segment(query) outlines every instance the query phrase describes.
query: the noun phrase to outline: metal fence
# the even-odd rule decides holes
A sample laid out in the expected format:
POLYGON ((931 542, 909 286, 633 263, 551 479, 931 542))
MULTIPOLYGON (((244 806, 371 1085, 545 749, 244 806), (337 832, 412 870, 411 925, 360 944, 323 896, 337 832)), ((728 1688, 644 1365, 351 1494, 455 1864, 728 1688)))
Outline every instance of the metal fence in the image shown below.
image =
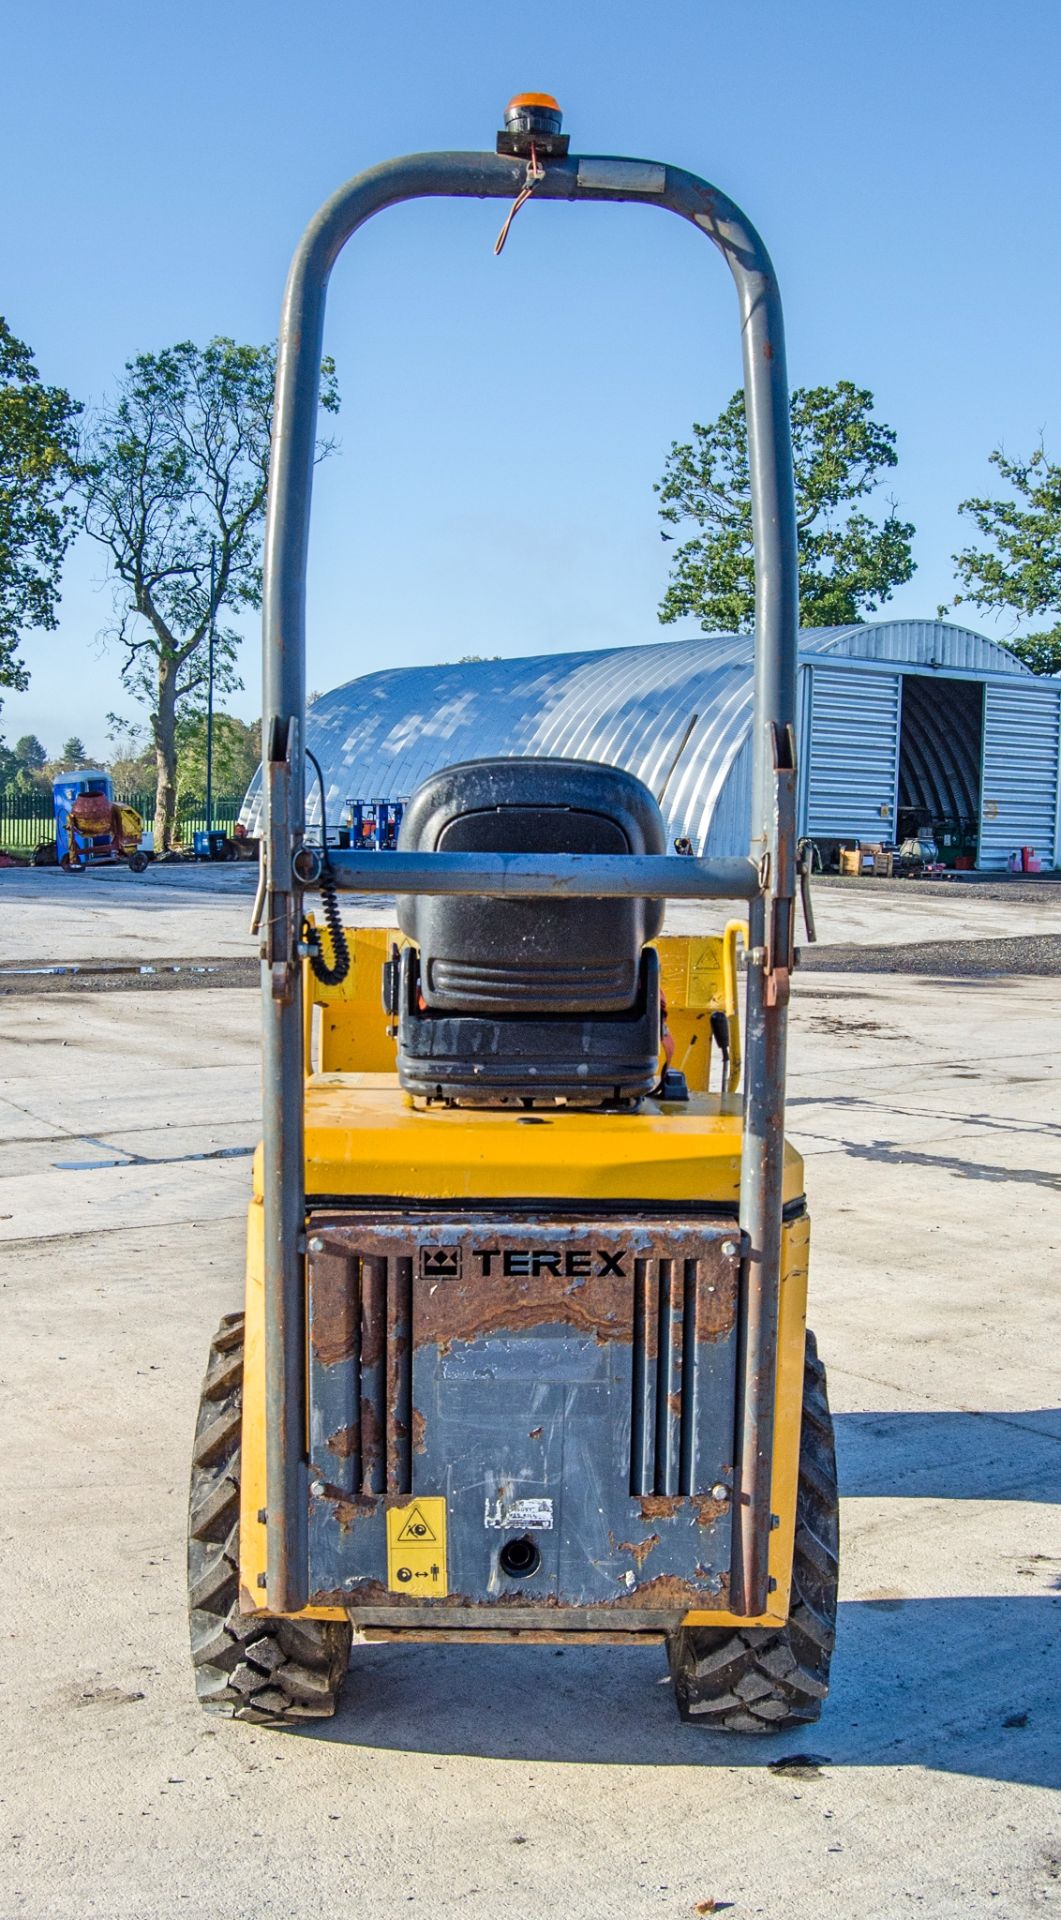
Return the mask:
MULTIPOLYGON (((15 853, 30 853, 41 842, 54 838, 55 826, 51 798, 47 792, 0 791, 0 848, 15 853)), ((194 832, 207 827, 205 801, 197 796, 190 796, 178 809, 175 836, 182 845, 190 846, 194 832)), ((115 801, 133 808, 141 815, 146 830, 154 829, 155 793, 116 792, 115 801)), ((214 798, 212 827, 230 832, 239 816, 243 795, 235 797, 214 798)))

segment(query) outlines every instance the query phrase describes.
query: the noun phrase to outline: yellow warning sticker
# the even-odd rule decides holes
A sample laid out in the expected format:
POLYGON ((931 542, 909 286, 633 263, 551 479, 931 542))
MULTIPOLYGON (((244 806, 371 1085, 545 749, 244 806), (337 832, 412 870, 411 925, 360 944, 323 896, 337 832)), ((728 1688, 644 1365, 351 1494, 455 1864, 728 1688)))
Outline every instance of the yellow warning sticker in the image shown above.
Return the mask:
POLYGON ((441 1497, 419 1497, 407 1506, 390 1508, 387 1513, 388 1584, 389 1591, 416 1598, 439 1598, 448 1594, 446 1551, 446 1500, 441 1497))

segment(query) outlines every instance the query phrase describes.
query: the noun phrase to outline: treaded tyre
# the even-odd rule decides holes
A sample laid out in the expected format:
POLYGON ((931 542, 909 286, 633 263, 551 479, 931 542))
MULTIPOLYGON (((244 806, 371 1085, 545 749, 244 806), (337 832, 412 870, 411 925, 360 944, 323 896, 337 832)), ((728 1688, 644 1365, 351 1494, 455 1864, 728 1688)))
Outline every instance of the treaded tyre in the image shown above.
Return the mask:
POLYGON ((191 1651, 198 1699, 204 1708, 238 1719, 280 1725, 333 1716, 348 1665, 352 1631, 348 1623, 256 1618, 240 1613, 238 1590, 244 1315, 226 1315, 213 1341, 202 1391, 194 1444, 189 1513, 188 1580, 191 1651))
POLYGON ((671 1635, 667 1654, 681 1718, 713 1731, 752 1734, 777 1733, 818 1719, 828 1690, 829 1668, 835 1637, 838 1567, 838 1500, 833 1425, 828 1403, 825 1368, 819 1359, 814 1335, 807 1331, 795 1540, 790 1615, 785 1627, 765 1629, 692 1629, 671 1635))

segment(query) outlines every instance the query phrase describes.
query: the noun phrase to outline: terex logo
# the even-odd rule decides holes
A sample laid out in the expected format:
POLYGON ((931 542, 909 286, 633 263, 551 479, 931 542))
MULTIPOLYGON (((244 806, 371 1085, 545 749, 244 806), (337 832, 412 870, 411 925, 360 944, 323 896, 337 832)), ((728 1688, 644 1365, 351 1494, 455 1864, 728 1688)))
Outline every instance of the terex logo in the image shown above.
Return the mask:
POLYGON ((451 1247, 431 1248, 422 1247, 420 1251, 420 1274, 423 1279, 455 1279, 461 1277, 462 1251, 460 1245, 451 1247))
POLYGON ((621 1249, 611 1252, 586 1248, 560 1250, 523 1248, 503 1250, 496 1248, 472 1249, 472 1257, 485 1279, 499 1273, 505 1277, 537 1277, 544 1274, 568 1278, 613 1277, 624 1278, 626 1251, 621 1249))

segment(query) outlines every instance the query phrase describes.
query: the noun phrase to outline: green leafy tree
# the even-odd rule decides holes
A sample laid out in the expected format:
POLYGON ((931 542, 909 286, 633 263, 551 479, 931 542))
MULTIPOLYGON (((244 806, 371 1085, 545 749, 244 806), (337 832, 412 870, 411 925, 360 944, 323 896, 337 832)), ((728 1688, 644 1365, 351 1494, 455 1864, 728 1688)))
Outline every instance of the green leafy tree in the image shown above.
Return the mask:
POLYGON ((1012 614, 1020 620, 1053 619, 1051 627, 1008 639, 1004 644, 1035 673, 1046 676, 1061 672, 1061 466, 1049 460, 1041 444, 1027 459, 1009 458, 1000 447, 988 457, 1016 497, 1002 499, 970 498, 960 503, 959 511, 972 518, 989 547, 968 547, 952 557, 964 591, 954 596, 955 608, 967 599, 980 609, 1012 614))
MULTIPOLYGON (((883 519, 875 519, 854 504, 873 494, 884 471, 896 467, 895 431, 875 418, 873 394, 842 379, 833 386, 792 390, 791 411, 800 566, 801 624, 811 627, 855 623, 874 612, 916 570, 911 551, 914 526, 899 520, 892 500, 883 519)), ((657 491, 662 521, 691 532, 673 555, 671 580, 658 611, 663 624, 693 614, 705 631, 750 631, 754 625, 755 593, 748 446, 743 392, 738 391, 711 425, 694 424, 691 441, 672 444, 657 491)))
POLYGON ((112 778, 115 792, 127 795, 141 795, 154 783, 156 775, 155 755, 149 729, 112 713, 107 715, 107 734, 110 750, 105 765, 112 778))
POLYGON ((50 782, 54 769, 51 763, 47 763, 44 769, 38 771, 30 769, 11 754, 8 758, 8 773, 4 783, 15 793, 26 797, 50 792, 50 782))
POLYGON ((78 474, 77 419, 82 410, 65 389, 42 384, 30 349, 12 333, 6 321, 0 317, 0 687, 25 688, 29 678, 17 651, 21 637, 28 630, 56 628, 62 562, 76 527, 76 510, 68 497, 78 474))
POLYGON ((0 796, 14 789, 20 765, 14 749, 8 747, 0 737, 0 796))
POLYGON ((20 795, 30 795, 47 789, 48 784, 46 751, 36 734, 28 734, 20 737, 11 749, 0 741, 0 790, 7 790, 20 795))
MULTIPOLYGON (((202 349, 188 342, 128 362, 116 398, 102 411, 87 438, 84 527, 107 550, 117 621, 113 633, 127 651, 122 671, 126 686, 148 705, 156 765, 156 833, 159 846, 171 845, 177 801, 177 726, 181 714, 201 708, 206 696, 208 637, 214 627, 215 693, 231 692, 241 685, 236 666, 239 633, 221 617, 260 606, 261 555, 275 371, 275 350, 216 338, 202 349)), ((334 414, 339 405, 333 362, 324 361, 321 407, 334 414)), ((318 443, 318 458, 332 449, 327 441, 318 443)))
POLYGON ((64 744, 59 755, 47 762, 43 772, 49 781, 59 774, 99 764, 78 736, 71 736, 64 744))
POLYGON ((15 744, 14 755, 17 761, 31 771, 36 772, 43 771, 47 758, 46 750, 35 734, 21 736, 15 744))
MULTIPOLYGON (((213 718, 213 790, 216 797, 242 798, 260 762, 260 722, 246 723, 235 716, 215 710, 213 718)), ((206 794, 207 724, 205 714, 189 713, 178 724, 178 811, 200 805, 206 794)))
POLYGON ((45 749, 36 734, 27 734, 18 739, 12 749, 0 742, 0 788, 22 796, 29 796, 48 789, 47 757, 45 749))

